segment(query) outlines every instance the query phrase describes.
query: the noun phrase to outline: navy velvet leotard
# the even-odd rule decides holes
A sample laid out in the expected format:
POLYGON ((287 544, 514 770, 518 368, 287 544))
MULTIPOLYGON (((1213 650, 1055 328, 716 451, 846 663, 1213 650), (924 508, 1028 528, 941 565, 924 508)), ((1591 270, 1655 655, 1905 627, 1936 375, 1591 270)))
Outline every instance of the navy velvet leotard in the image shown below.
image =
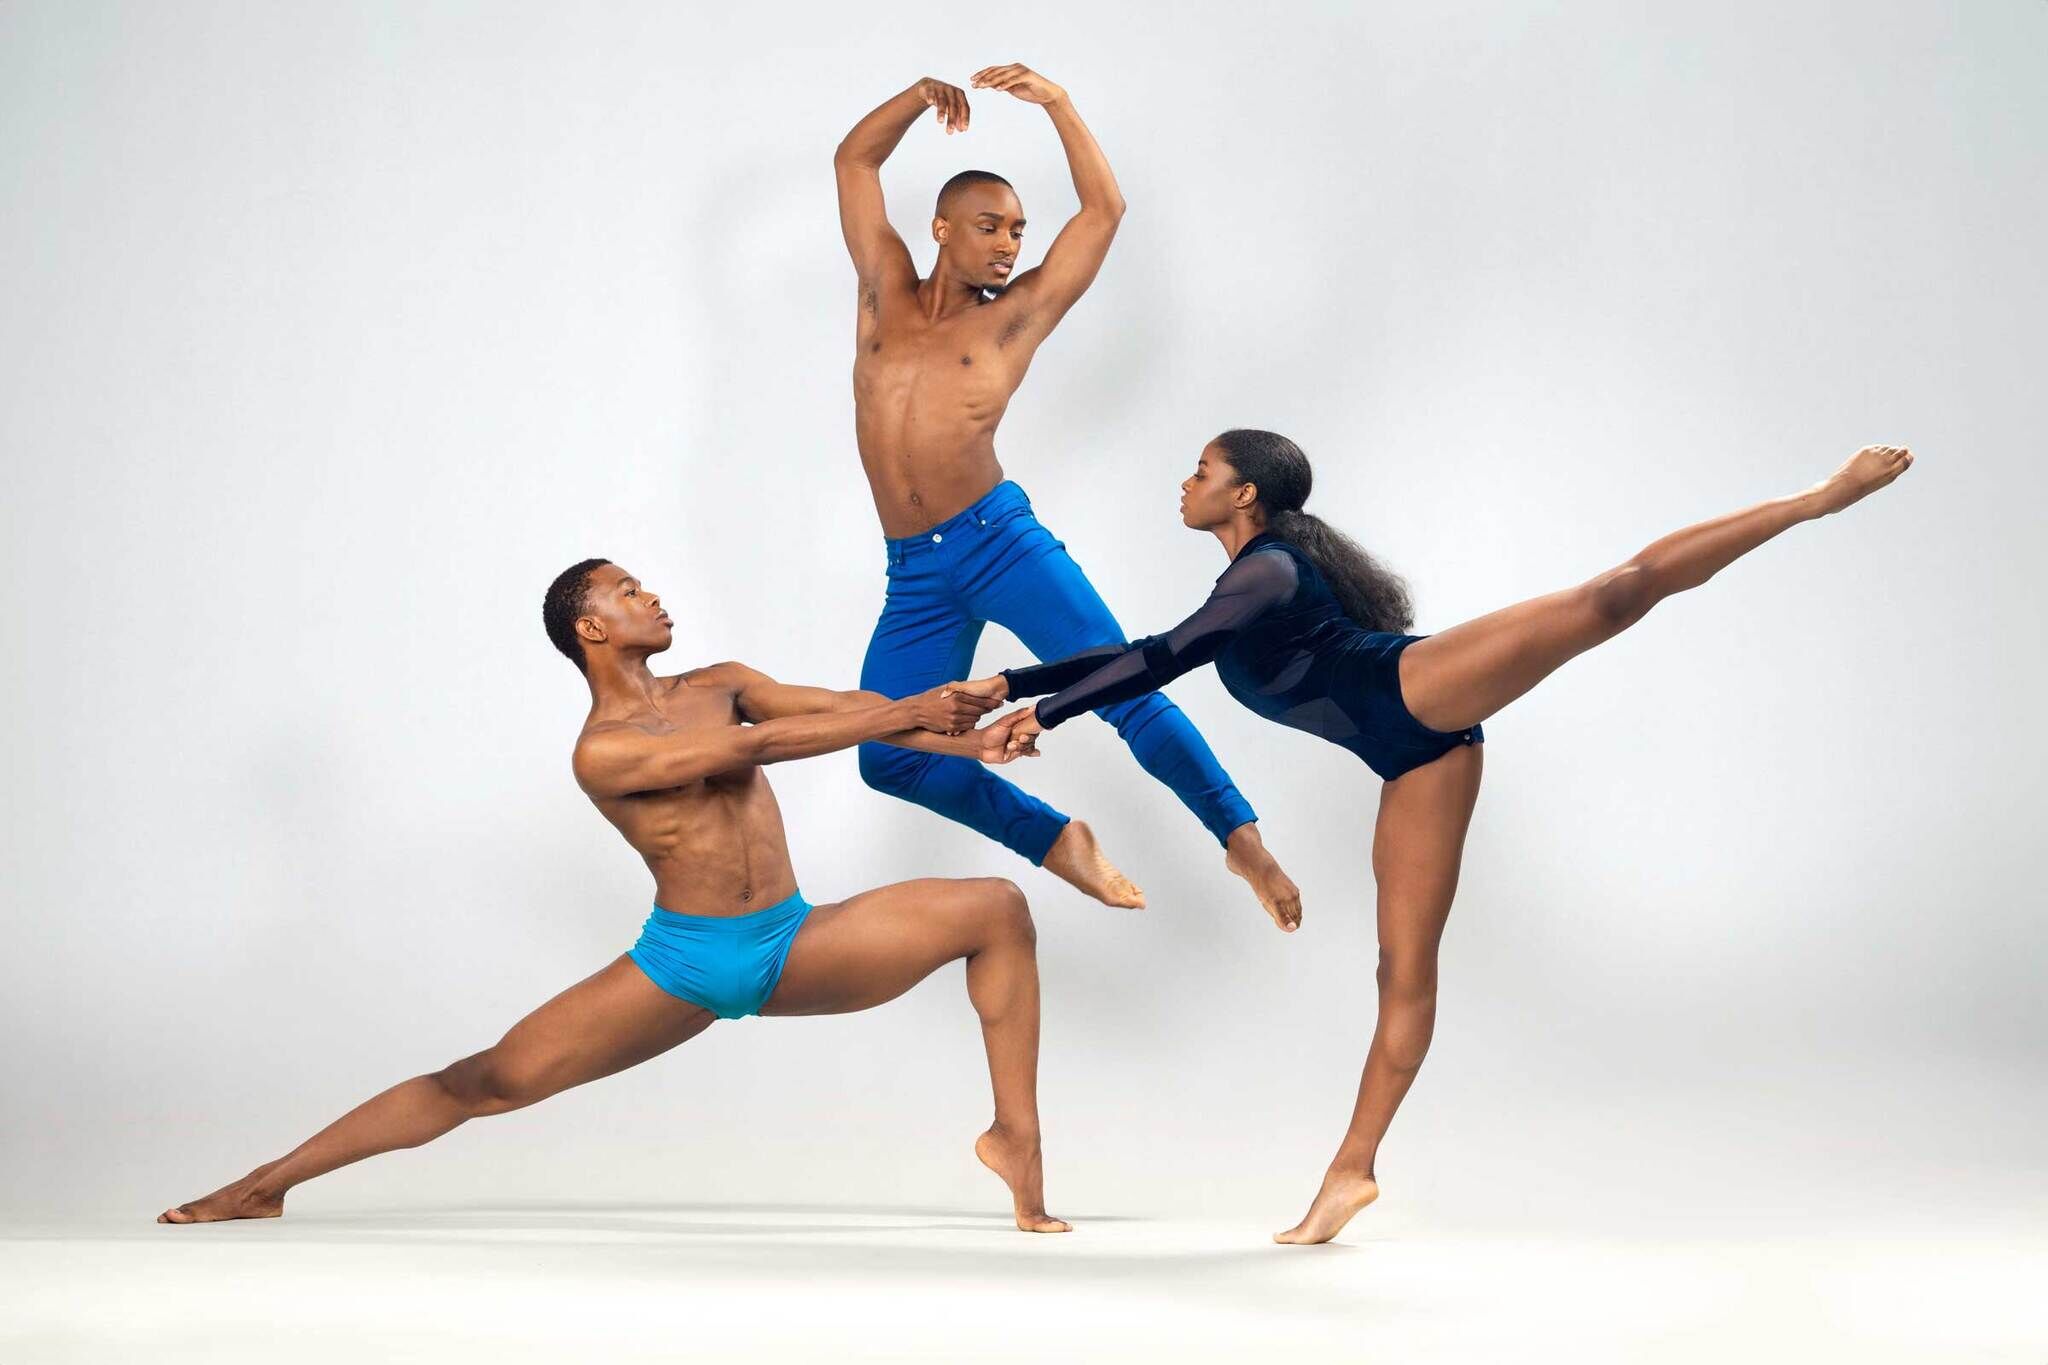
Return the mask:
POLYGON ((1480 726, 1448 733, 1426 728, 1410 714, 1401 696, 1398 657, 1418 636, 1365 630, 1346 616, 1323 576, 1302 550, 1266 532, 1246 542, 1200 609, 1165 634, 1089 651, 1060 661, 1005 672, 1011 698, 1056 693, 1035 707, 1040 725, 1050 729, 1075 715, 1149 692, 1212 659, 1229 693, 1259 715, 1328 740, 1354 753, 1388 782, 1464 744, 1483 742, 1480 726))

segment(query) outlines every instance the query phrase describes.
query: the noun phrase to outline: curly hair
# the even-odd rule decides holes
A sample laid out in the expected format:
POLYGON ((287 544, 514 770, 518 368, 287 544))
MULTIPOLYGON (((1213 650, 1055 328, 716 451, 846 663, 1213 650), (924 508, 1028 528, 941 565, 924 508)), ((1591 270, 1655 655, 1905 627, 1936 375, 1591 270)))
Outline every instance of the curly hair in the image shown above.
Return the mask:
POLYGON ((543 621, 549 640, 582 672, 587 673, 587 663, 581 641, 575 630, 575 622, 587 610, 591 571, 613 562, 606 558, 588 558, 561 572, 548 587, 543 600, 543 621))

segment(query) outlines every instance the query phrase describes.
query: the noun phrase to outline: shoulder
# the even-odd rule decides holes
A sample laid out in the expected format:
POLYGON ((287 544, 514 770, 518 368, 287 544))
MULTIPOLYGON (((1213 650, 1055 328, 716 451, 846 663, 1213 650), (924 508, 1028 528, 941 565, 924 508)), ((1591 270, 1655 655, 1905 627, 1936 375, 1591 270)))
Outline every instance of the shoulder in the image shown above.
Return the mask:
POLYGON ((1291 592, 1301 579, 1298 549, 1284 542, 1272 541, 1243 553, 1227 567, 1217 581, 1219 589, 1234 591, 1291 592))
POLYGON ((646 732, 626 720, 588 721, 577 737, 572 753, 572 770, 580 785, 588 787, 592 778, 603 772, 607 764, 617 762, 624 753, 646 738, 646 732))
POLYGON ((749 686, 768 681, 768 676, 739 661, 724 661, 689 670, 682 674, 658 680, 670 685, 671 689, 682 687, 696 687, 728 690, 736 692, 749 686))

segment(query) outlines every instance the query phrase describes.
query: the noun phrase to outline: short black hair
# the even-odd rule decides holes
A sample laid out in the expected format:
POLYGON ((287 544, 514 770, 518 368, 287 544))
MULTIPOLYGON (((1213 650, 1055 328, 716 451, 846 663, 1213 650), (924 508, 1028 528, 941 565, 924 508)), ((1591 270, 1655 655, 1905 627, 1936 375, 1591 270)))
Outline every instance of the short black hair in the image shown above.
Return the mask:
POLYGON ((582 672, 587 673, 587 663, 580 638, 575 629, 575 621, 586 612, 591 574, 595 569, 614 562, 606 558, 589 558, 572 565, 557 576, 546 591, 543 603, 543 621, 549 639, 582 672))
POLYGON ((1014 190, 1013 186, 1003 177, 992 172, 970 169, 956 174, 943 184, 938 194, 935 207, 935 216, 945 218, 948 202, 958 191, 980 184, 997 184, 1014 190))

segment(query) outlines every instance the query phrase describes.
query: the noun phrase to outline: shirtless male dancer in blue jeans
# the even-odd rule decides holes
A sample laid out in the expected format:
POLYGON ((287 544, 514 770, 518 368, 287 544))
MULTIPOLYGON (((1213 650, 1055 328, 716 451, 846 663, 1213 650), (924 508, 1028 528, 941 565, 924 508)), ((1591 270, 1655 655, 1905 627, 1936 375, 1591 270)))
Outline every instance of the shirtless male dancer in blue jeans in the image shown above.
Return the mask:
POLYGON ((1039 998, 1032 919, 1019 888, 1001 879, 908 881, 813 908, 797 890, 779 808, 762 766, 879 741, 956 755, 1004 744, 1008 735, 971 728, 993 701, 937 690, 902 700, 782 684, 740 663, 723 662, 665 678, 652 675, 647 660, 670 646, 674 628, 658 597, 614 562, 588 559, 562 572, 546 594, 543 613, 549 636, 590 683, 591 705, 572 758, 577 783, 646 863, 655 880, 655 906, 632 950, 527 1015, 490 1048, 394 1086, 347 1113, 292 1151, 206 1197, 163 1211, 158 1222, 179 1224, 280 1216, 287 1190, 368 1156, 431 1142, 472 1118, 507 1112, 652 1059, 723 1020, 752 1015, 817 1015, 861 1011, 895 998, 941 966, 965 958, 967 993, 981 1023, 994 1098, 994 1122, 975 1142, 975 1154, 1010 1187, 1017 1227, 1028 1232, 1064 1232, 1069 1225, 1045 1214, 1036 1095, 1039 998))
MULTIPOLYGON (((1004 478, 993 435, 1038 346, 1095 279, 1125 207, 1108 163, 1063 89, 1022 65, 984 68, 970 83, 1044 107, 1061 139, 1081 204, 1036 267, 1012 278, 1025 227, 1020 201, 1008 182, 987 171, 963 171, 941 188, 931 226, 938 259, 924 280, 887 216, 878 169, 927 107, 950 134, 967 129, 970 111, 963 90, 933 79, 920 80, 864 117, 841 142, 834 159, 842 227, 860 284, 854 377, 857 443, 887 542, 888 595, 862 667, 863 689, 900 698, 968 676, 981 629, 991 619, 1013 631, 1031 653, 1048 660, 1126 641, 1118 623, 1062 544, 1039 524, 1022 489, 1004 478)), ((860 771, 869 785, 966 824, 1108 905, 1140 907, 1144 895, 1102 853, 1091 831, 970 760, 869 743, 860 747, 860 771)), ((1276 921, 1299 918, 1299 892, 1261 841, 1254 814, 1194 727, 1172 703, 1156 693, 1099 709, 1148 772, 1169 786, 1225 848, 1228 869, 1245 878, 1276 921)))

